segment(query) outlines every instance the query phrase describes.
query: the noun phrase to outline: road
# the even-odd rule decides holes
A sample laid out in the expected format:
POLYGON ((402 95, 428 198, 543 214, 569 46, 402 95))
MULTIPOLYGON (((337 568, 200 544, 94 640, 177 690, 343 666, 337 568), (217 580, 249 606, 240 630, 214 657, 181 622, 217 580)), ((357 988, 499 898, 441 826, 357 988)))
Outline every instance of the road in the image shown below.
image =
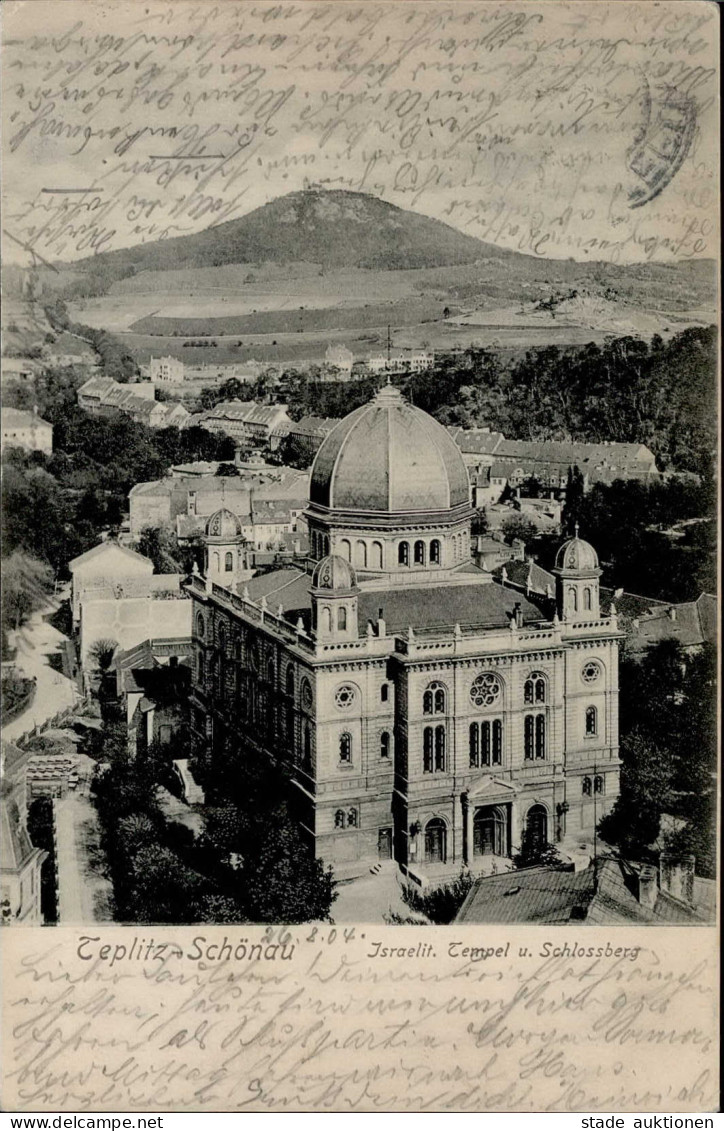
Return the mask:
POLYGON ((42 723, 60 711, 71 706, 77 698, 77 690, 73 681, 51 666, 49 657, 57 655, 59 664, 67 638, 44 619, 55 613, 61 601, 56 597, 46 608, 34 614, 18 633, 10 633, 9 644, 17 649, 16 666, 19 672, 29 678, 36 678, 36 690, 34 698, 27 710, 3 727, 3 737, 12 742, 25 732, 42 723))
POLYGON ((100 832, 97 813, 88 795, 94 761, 84 755, 78 755, 79 784, 76 791, 69 791, 65 797, 55 803, 58 880, 58 921, 61 926, 78 926, 95 922, 113 920, 113 898, 112 885, 103 873, 104 860, 100 845, 100 832))

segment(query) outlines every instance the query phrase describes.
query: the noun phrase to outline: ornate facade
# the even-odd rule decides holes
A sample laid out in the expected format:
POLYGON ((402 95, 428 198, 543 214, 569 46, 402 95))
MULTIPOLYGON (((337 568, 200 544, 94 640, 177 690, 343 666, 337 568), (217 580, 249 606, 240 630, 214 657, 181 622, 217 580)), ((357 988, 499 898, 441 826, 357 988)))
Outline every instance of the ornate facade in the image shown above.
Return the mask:
POLYGON ((231 759, 242 774, 247 759, 269 759, 288 785, 296 816, 316 853, 342 871, 387 857, 424 876, 515 854, 525 835, 540 843, 586 839, 618 795, 618 629, 616 615, 600 616, 598 559, 592 547, 576 535, 558 551, 555 597, 534 601, 505 587, 471 563, 469 485, 462 457, 446 431, 424 412, 409 405, 389 386, 333 429, 319 449, 312 473, 308 511, 312 556, 308 570, 285 569, 254 577, 243 586, 223 583, 215 569, 187 583, 194 602, 195 683, 192 698, 194 731, 200 753, 209 759, 231 759))

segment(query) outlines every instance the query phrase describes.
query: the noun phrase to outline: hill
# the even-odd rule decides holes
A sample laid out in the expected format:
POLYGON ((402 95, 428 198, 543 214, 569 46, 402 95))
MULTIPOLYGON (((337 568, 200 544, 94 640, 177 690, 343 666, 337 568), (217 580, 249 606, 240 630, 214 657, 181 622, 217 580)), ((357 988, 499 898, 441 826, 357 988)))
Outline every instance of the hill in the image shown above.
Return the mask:
POLYGON ((515 254, 475 239, 442 222, 392 205, 378 198, 350 191, 306 189, 277 198, 244 216, 191 235, 152 242, 100 254, 72 264, 72 273, 91 277, 96 285, 95 293, 104 293, 114 281, 145 271, 162 271, 236 264, 307 262, 329 270, 354 267, 375 270, 404 270, 467 264, 490 257, 506 258, 515 254))

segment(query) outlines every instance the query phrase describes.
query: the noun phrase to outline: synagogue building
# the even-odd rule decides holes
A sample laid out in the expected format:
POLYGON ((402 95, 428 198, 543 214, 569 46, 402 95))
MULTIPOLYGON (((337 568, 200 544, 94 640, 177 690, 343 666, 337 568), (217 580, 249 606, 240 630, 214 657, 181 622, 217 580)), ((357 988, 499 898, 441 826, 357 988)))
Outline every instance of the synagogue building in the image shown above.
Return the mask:
POLYGON ((312 551, 306 567, 286 568, 244 579, 239 551, 243 533, 237 516, 224 508, 207 521, 207 569, 186 583, 193 602, 192 728, 198 753, 210 767, 222 760, 241 775, 259 758, 274 766, 301 829, 315 853, 343 875, 361 864, 389 858, 423 879, 459 870, 463 863, 479 871, 518 852, 524 837, 538 845, 586 840, 619 794, 618 651, 621 638, 614 606, 604 617, 599 606, 599 563, 594 548, 576 534, 557 552, 554 592, 526 597, 472 562, 470 486, 461 451, 444 428, 389 385, 331 429, 314 459, 306 513, 312 551))

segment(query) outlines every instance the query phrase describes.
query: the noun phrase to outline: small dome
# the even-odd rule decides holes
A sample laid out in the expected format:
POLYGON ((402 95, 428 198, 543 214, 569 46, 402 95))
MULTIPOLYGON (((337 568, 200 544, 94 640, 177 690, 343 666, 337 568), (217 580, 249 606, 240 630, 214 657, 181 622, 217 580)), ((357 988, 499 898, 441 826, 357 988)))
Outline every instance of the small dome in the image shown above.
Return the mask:
POLYGON ((348 591, 356 589, 357 581, 355 570, 347 560, 339 555, 333 554, 322 558, 315 566, 312 577, 312 588, 319 590, 348 591))
POLYGON ((207 536, 222 539, 234 539, 241 536, 242 532, 241 523, 237 515, 226 508, 221 508, 212 514, 206 523, 205 532, 207 536))
POLYGON ((578 537, 578 526, 576 525, 575 537, 567 541, 559 548, 556 558, 556 569, 575 572, 577 571, 586 572, 599 569, 599 563, 597 553, 591 544, 578 537))

